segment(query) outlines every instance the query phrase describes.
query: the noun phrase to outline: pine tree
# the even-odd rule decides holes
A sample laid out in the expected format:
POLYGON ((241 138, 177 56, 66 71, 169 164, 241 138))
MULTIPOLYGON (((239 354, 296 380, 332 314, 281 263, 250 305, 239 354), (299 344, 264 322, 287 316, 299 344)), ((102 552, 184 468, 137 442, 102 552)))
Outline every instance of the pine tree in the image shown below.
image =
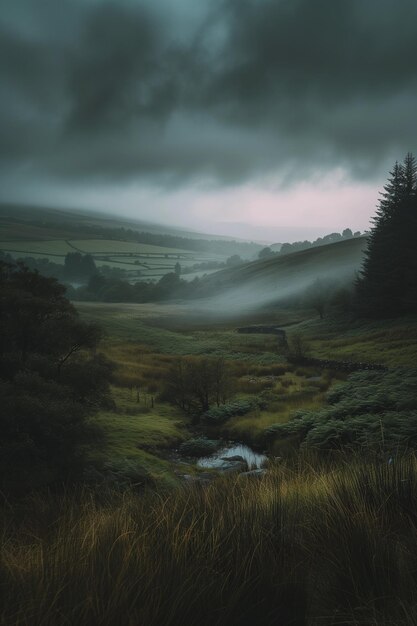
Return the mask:
POLYGON ((383 220, 390 217, 396 210, 402 198, 404 186, 404 170, 403 165, 396 162, 393 169, 390 173, 391 178, 388 181, 384 188, 384 190, 381 194, 381 199, 379 203, 379 207, 377 208, 376 215, 373 219, 374 224, 378 223, 379 219, 383 220))
POLYGON ((361 313, 374 317, 385 317, 398 315, 417 310, 417 255, 416 251, 417 237, 417 165, 413 154, 408 153, 403 164, 396 163, 384 188, 373 222, 373 227, 369 236, 367 248, 360 278, 357 284, 358 307, 361 313))

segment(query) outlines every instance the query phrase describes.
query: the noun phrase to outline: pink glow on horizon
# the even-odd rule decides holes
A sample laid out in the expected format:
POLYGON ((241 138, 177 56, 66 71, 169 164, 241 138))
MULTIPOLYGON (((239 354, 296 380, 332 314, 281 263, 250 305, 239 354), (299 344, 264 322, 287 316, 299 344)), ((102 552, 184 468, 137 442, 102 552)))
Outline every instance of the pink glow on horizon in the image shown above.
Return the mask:
POLYGON ((320 236, 334 231, 339 232, 348 227, 355 231, 369 230, 370 218, 374 214, 378 199, 378 185, 366 183, 355 183, 335 177, 315 182, 305 182, 286 189, 246 185, 231 189, 222 189, 202 194, 194 193, 177 199, 173 198, 175 205, 182 207, 178 214, 187 212, 188 224, 206 231, 249 238, 261 238, 271 241, 293 240, 320 236))
POLYGON ((207 233, 271 242, 311 239, 333 232, 340 232, 346 228, 363 231, 370 228, 370 217, 374 215, 382 183, 353 182, 344 177, 342 172, 336 171, 325 176, 283 188, 258 181, 233 187, 211 187, 201 184, 171 189, 146 186, 137 182, 123 185, 109 185, 105 188, 88 186, 76 190, 59 188, 52 190, 49 184, 44 193, 40 190, 39 200, 51 206, 91 208, 122 217, 132 218, 207 233))

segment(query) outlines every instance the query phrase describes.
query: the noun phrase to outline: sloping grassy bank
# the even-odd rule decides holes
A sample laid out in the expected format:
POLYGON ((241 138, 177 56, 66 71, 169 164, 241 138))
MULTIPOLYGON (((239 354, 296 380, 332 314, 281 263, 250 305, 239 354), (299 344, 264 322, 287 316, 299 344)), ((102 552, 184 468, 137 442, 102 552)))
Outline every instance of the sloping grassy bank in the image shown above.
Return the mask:
POLYGON ((337 466, 314 469, 300 461, 297 469, 276 466, 261 480, 238 477, 218 480, 206 487, 186 487, 165 493, 119 494, 96 495, 86 492, 74 495, 35 497, 3 512, 0 577, 2 594, 1 623, 8 626, 72 624, 83 625, 209 626, 336 625, 412 626, 417 620, 417 462, 411 457, 391 463, 342 460, 337 466))
POLYGON ((301 332, 309 344, 311 356, 327 359, 344 360, 359 362, 379 363, 391 367, 399 366, 410 367, 417 362, 417 316, 409 316, 400 318, 380 320, 352 320, 341 317, 327 318, 323 320, 313 319, 299 324, 293 327, 293 331, 301 332))

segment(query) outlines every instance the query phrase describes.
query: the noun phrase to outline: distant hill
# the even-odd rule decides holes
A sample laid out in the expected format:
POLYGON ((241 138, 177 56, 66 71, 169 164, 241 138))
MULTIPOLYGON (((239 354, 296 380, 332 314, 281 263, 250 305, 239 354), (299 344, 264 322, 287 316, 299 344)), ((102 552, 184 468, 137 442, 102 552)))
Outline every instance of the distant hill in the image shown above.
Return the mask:
POLYGON ((367 240, 365 235, 281 256, 275 255, 269 258, 218 271, 203 279, 204 291, 216 294, 211 300, 210 307, 232 313, 241 308, 253 308, 295 295, 312 284, 317 278, 326 279, 345 279, 351 277, 360 269, 367 240))
POLYGON ((166 226, 139 220, 135 220, 96 212, 77 209, 57 209, 45 207, 2 203, 0 207, 0 241, 76 239, 116 239, 120 241, 128 241, 172 248, 187 249, 200 252, 206 252, 227 257, 236 254, 240 255, 247 259, 254 258, 264 246, 259 243, 179 229, 169 225, 166 226))
MULTIPOLYGON (((126 219, 91 211, 57 209, 35 206, 23 206, 3 203, 0 207, 0 251, 23 260, 33 268, 32 259, 40 259, 63 265, 67 253, 75 251, 92 255, 97 267, 108 267, 124 272, 123 278, 131 281, 140 280, 158 280, 167 273, 174 272, 177 261, 188 280, 224 265, 231 256, 249 260, 256 258, 263 246, 256 243, 217 237, 184 231, 173 227, 126 219)), ((54 268, 42 266, 39 270, 51 273, 54 268)), ((57 277, 61 275, 58 267, 57 277)))

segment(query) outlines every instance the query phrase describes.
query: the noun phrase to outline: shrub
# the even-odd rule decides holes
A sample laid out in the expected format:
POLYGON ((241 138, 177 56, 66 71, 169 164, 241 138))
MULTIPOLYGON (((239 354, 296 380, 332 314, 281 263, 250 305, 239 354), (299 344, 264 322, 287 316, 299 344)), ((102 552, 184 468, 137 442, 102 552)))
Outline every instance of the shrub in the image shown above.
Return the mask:
POLYGON ((267 404, 264 399, 257 399, 253 400, 238 400, 216 407, 214 407, 205 412, 202 417, 205 422, 210 423, 221 423, 235 416, 244 415, 253 410, 266 408, 267 404))
POLYGON ((351 375, 345 384, 338 385, 327 394, 327 405, 318 411, 303 411, 296 413, 288 423, 274 425, 265 432, 269 439, 292 437, 296 436, 301 446, 317 448, 322 451, 345 447, 394 451, 400 449, 417 447, 417 370, 399 368, 385 372, 375 371, 358 372, 351 375))
POLYGON ((203 456, 207 456, 213 453, 220 447, 221 443, 218 441, 208 439, 204 437, 197 438, 191 439, 182 443, 179 448, 180 453, 185 456, 198 457, 203 456))

